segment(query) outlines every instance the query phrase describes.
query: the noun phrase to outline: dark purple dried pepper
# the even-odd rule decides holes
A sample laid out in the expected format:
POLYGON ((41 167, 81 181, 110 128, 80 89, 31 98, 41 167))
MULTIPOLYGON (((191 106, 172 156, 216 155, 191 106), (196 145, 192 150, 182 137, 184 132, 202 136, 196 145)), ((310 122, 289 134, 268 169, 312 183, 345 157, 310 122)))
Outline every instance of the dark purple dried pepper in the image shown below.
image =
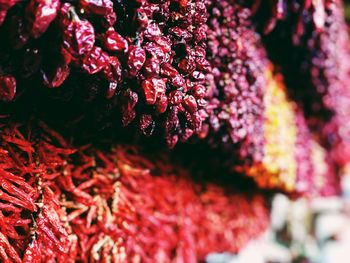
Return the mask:
POLYGON ((13 100, 16 94, 16 80, 13 76, 9 75, 3 75, 1 76, 0 77, 0 101, 8 102, 13 100))

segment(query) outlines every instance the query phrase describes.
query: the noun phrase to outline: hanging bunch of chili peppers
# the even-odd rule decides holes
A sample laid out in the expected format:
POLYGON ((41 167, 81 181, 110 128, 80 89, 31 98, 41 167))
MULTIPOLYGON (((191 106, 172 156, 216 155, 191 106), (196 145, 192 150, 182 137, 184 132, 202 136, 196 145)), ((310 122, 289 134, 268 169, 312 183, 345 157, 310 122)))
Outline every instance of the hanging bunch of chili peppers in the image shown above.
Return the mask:
POLYGON ((205 78, 204 74, 211 69, 206 57, 206 28, 207 11, 203 1, 164 1, 158 4, 151 1, 125 1, 113 2, 109 0, 96 2, 87 0, 74 2, 56 1, 14 2, 10 5, 0 6, 7 13, 0 30, 0 34, 4 39, 1 44, 1 77, 2 93, 1 100, 10 101, 18 99, 26 93, 34 92, 27 89, 33 85, 38 85, 44 93, 66 101, 79 96, 78 101, 89 104, 93 115, 103 115, 96 119, 92 118, 102 128, 106 125, 99 120, 114 122, 118 125, 127 126, 132 123, 140 133, 147 136, 157 133, 172 148, 179 139, 186 140, 201 129, 202 118, 198 112, 205 106, 205 88, 202 84, 205 78), (88 79, 85 87, 81 89, 83 79, 88 79), (47 88, 56 88, 60 90, 48 90, 47 88))
POLYGON ((261 43, 260 38, 251 22, 251 11, 231 1, 206 1, 209 15, 208 23, 207 57, 213 70, 206 77, 206 85, 209 97, 205 115, 206 119, 199 137, 206 137, 210 145, 220 147, 232 154, 238 147, 237 157, 243 160, 250 159, 257 161, 262 159, 263 132, 262 128, 264 107, 263 99, 267 83, 265 73, 268 68, 268 62, 265 50, 261 43))
POLYGON ((192 180, 191 173, 197 173, 173 164, 167 155, 162 153, 145 154, 139 146, 115 145, 104 150, 99 150, 89 144, 73 149, 64 138, 41 122, 33 121, 30 125, 4 124, 0 132, 1 142, 0 153, 1 193, 0 197, 1 217, 1 244, 0 257, 2 262, 48 262, 53 260, 75 262, 99 261, 128 262, 132 260, 146 262, 169 262, 176 259, 185 259, 189 262, 196 262, 212 251, 229 251, 236 252, 253 237, 258 235, 267 228, 268 218, 267 199, 258 191, 252 194, 222 188, 214 183, 197 183, 192 180))
MULTIPOLYGON (((274 62, 281 66, 290 92, 303 109, 304 114, 310 127, 320 137, 320 141, 332 152, 331 157, 341 166, 347 163, 349 159, 348 144, 350 140, 348 122, 350 92, 347 85, 350 81, 349 64, 350 49, 348 31, 343 12, 343 1, 327 1, 295 1, 294 5, 282 4, 281 9, 285 13, 265 37, 266 47, 274 62)), ((261 19, 265 16, 263 6, 257 18, 261 19)))
POLYGON ((245 172, 254 178, 260 187, 265 188, 277 188, 282 189, 287 192, 294 192, 299 194, 308 195, 320 194, 320 188, 325 189, 321 192, 325 195, 333 195, 339 193, 340 190, 337 176, 334 169, 334 165, 326 152, 315 139, 307 127, 306 122, 302 113, 296 104, 288 99, 282 76, 279 74, 272 76, 272 67, 266 74, 268 82, 264 98, 264 121, 263 125, 264 137, 264 143, 262 147, 263 155, 262 161, 236 168, 241 172, 245 172), (333 182, 328 184, 325 181, 333 182))
MULTIPOLYGON (((93 122, 99 131, 109 126, 132 126, 137 132, 147 137, 154 135, 164 141, 171 149, 179 140, 185 142, 191 137, 205 139, 215 145, 222 144, 232 145, 244 141, 247 146, 242 148, 241 154, 244 159, 253 144, 262 144, 258 137, 263 103, 262 99, 265 84, 264 75, 267 65, 267 58, 251 20, 251 11, 234 1, 164 1, 160 4, 149 1, 120 1, 116 4, 109 0, 100 2, 92 1, 79 1, 73 4, 62 1, 30 1, 30 3, 13 1, 11 5, 0 6, 6 14, 0 30, 1 41, 0 66, 1 100, 13 105, 26 101, 24 108, 28 108, 28 103, 39 112, 51 112, 47 118, 51 119, 59 107, 64 108, 67 117, 57 116, 65 126, 69 123, 93 122), (51 11, 46 18, 43 9, 51 11)), ((261 158, 257 151, 256 158, 261 158)))

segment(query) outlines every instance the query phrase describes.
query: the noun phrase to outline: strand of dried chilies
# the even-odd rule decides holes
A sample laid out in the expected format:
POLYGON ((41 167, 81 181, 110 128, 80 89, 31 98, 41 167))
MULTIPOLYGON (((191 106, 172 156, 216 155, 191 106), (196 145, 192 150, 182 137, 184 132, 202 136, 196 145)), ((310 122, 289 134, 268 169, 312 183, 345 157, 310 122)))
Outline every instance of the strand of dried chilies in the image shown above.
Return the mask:
POLYGON ((138 147, 116 145, 109 151, 99 150, 89 145, 73 149, 66 140, 43 123, 37 122, 26 125, 4 124, 0 134, 0 178, 7 181, 0 188, 6 195, 0 195, 0 231, 1 243, 0 258, 2 262, 38 262, 63 261, 104 262, 108 261, 119 262, 140 261, 145 262, 181 260, 192 262, 202 259, 212 250, 237 252, 244 244, 264 230, 268 222, 268 211, 265 197, 257 192, 251 198, 248 194, 229 191, 209 183, 195 183, 191 177, 191 171, 173 164, 166 154, 147 155, 138 147), (251 220, 251 224, 241 224, 247 220, 251 220), (210 242, 210 247, 201 245, 210 242), (227 230, 231 235, 223 235, 227 230))
MULTIPOLYGON (((347 84, 350 80, 349 47, 348 27, 344 19, 343 2, 336 0, 324 0, 322 1, 293 1, 289 4, 284 3, 284 9, 286 14, 275 27, 264 39, 267 49, 275 64, 281 66, 290 92, 301 106, 308 124, 318 136, 320 142, 332 151, 330 157, 341 166, 345 165, 349 159, 350 153, 348 152, 349 132, 348 122, 350 94, 347 84)), ((265 16, 262 8, 258 20, 265 16)))
POLYGON ((264 109, 263 136, 264 142, 261 147, 263 157, 261 161, 257 161, 247 165, 235 166, 233 168, 254 178, 258 185, 263 188, 272 188, 281 189, 290 193, 295 193, 299 195, 334 195, 338 194, 340 190, 339 181, 336 173, 334 169, 334 164, 325 149, 321 147, 307 126, 305 119, 297 105, 288 98, 281 74, 272 75, 272 67, 266 73, 267 85, 264 97, 264 109))

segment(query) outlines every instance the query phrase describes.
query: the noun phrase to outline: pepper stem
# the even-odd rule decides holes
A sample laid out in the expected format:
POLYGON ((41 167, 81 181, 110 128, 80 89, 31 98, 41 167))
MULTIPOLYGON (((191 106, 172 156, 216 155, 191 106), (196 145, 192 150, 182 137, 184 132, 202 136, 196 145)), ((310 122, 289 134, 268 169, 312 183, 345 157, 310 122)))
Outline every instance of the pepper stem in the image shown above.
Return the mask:
POLYGON ((69 8, 68 11, 68 16, 71 21, 75 22, 79 22, 81 21, 77 13, 76 12, 75 8, 73 6, 69 8))

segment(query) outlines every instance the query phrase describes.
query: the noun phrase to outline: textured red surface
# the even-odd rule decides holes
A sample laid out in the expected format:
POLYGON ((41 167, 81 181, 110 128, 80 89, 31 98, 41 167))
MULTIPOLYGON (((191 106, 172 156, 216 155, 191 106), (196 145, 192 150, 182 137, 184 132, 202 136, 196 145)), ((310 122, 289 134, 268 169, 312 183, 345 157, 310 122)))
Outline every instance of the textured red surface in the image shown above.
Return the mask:
POLYGON ((49 263, 53 260, 73 262, 80 260, 84 262, 95 261, 140 262, 170 262, 174 260, 182 262, 196 262, 212 251, 228 251, 237 252, 251 239, 263 232, 267 226, 269 218, 266 197, 258 193, 246 193, 223 188, 213 183, 195 183, 191 177, 191 171, 173 164, 166 154, 146 154, 138 147, 122 145, 115 145, 106 150, 99 150, 89 145, 72 148, 66 140, 43 124, 34 122, 29 125, 11 124, 3 124, 0 133, 0 170, 1 176, 0 199, 0 232, 1 244, 0 257, 3 262, 35 262, 35 257, 49 263))

